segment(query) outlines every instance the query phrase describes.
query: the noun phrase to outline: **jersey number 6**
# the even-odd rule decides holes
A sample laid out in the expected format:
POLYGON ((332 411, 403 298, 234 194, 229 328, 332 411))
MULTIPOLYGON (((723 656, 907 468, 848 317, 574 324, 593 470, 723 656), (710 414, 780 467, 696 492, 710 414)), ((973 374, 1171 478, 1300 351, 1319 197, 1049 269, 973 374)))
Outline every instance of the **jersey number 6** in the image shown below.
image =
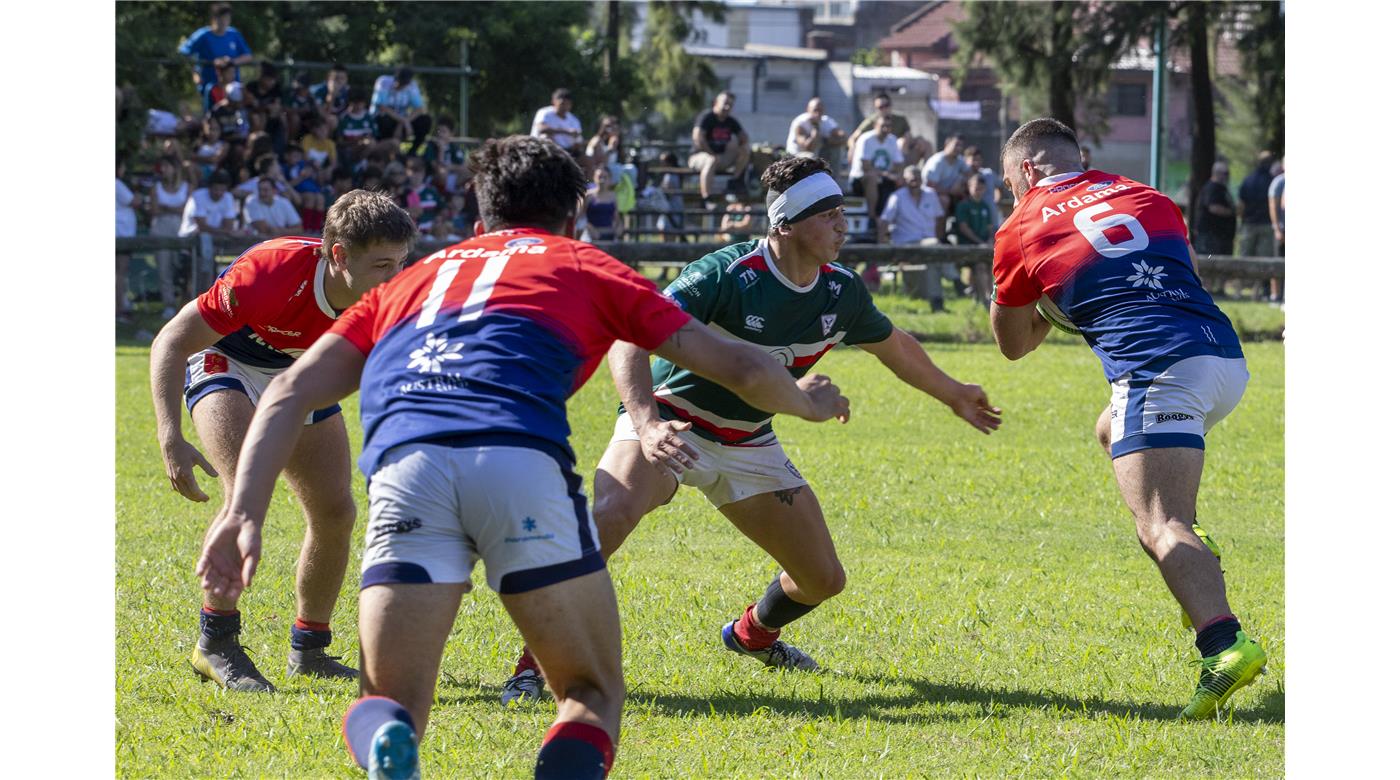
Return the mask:
POLYGON ((1093 216, 1112 210, 1108 203, 1100 203, 1076 212, 1073 221, 1075 226, 1090 243, 1097 252, 1107 258, 1117 258, 1147 248, 1149 241, 1146 231, 1136 218, 1128 214, 1116 212, 1097 220, 1093 216), (1123 227, 1129 231, 1130 236, 1127 240, 1117 243, 1111 241, 1104 232, 1111 227, 1123 227))

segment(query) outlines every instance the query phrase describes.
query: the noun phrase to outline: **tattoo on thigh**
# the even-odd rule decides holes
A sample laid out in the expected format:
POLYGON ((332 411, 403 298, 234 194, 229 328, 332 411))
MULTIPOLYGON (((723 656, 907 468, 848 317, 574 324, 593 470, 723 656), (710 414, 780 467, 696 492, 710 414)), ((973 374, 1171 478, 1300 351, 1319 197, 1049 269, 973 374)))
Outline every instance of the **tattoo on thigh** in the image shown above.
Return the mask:
POLYGON ((800 486, 793 488, 775 491, 772 493, 778 500, 787 505, 792 506, 794 503, 794 498, 803 488, 800 486))

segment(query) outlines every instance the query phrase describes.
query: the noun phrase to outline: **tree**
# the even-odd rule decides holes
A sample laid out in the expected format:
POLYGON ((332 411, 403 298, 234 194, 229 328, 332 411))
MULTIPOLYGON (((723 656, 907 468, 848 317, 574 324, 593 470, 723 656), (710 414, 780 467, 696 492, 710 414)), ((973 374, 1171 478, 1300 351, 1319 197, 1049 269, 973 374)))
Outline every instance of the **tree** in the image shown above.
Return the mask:
POLYGON ((652 0, 648 4, 642 47, 635 55, 641 66, 642 89, 639 95, 626 101, 626 114, 631 117, 646 119, 651 116, 661 134, 670 136, 688 127, 697 113, 712 99, 719 82, 712 69, 704 60, 684 52, 684 43, 692 34, 691 13, 698 11, 716 20, 723 19, 724 9, 722 2, 664 2, 652 0))
POLYGON ((1254 113, 1261 129, 1259 147, 1271 150, 1280 155, 1284 153, 1285 135, 1285 99, 1284 81, 1285 41, 1282 3, 1267 1, 1251 4, 1246 13, 1246 26, 1239 40, 1245 73, 1254 82, 1255 88, 1252 93, 1254 113))

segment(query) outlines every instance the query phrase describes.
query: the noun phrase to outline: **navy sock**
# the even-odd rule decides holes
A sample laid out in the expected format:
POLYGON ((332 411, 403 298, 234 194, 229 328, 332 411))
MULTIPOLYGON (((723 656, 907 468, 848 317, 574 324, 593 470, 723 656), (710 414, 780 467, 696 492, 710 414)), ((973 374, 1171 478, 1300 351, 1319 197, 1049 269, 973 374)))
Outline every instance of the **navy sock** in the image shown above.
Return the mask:
POLYGON ((764 595, 754 606, 754 615, 761 624, 771 629, 779 629, 812 611, 818 606, 799 603, 787 596, 781 585, 781 573, 769 585, 764 595))
POLYGON ((379 696, 366 696, 356 701, 346 713, 342 726, 342 732, 345 743, 359 767, 366 768, 373 738, 378 729, 386 723, 395 720, 403 721, 414 729, 411 715, 402 705, 390 698, 379 696))
POLYGON ((1236 642, 1236 633, 1242 629, 1239 621, 1233 616, 1224 616, 1209 623, 1198 633, 1195 643, 1203 658, 1216 655, 1225 650, 1236 642))
POLYGON ((201 636, 214 642, 237 634, 241 631, 241 615, 236 609, 229 613, 222 613, 206 607, 201 609, 199 617, 201 636))
POLYGON ((332 640, 332 634, 328 624, 320 624, 310 623, 298 618, 291 627, 291 647, 295 650, 301 651, 328 647, 332 640))
POLYGON ((607 776, 613 762, 614 750, 611 739, 604 730, 592 725, 573 721, 566 721, 554 725, 547 733, 538 755, 535 776, 535 780, 601 780, 607 776))

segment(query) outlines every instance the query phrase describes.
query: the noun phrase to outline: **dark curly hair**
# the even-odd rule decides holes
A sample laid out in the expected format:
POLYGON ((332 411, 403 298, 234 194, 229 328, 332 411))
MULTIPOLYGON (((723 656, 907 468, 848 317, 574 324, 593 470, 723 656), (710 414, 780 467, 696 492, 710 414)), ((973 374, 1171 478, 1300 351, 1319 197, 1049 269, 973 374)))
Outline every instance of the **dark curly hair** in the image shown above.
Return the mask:
POLYGON ((773 196, 785 191, 799 181, 819 171, 832 172, 829 164, 823 159, 811 157, 789 157, 771 164, 763 173, 760 180, 773 196))
POLYGON ((586 190, 586 181, 582 171, 569 154, 548 139, 515 135, 502 139, 489 139, 471 154, 470 160, 479 202, 481 218, 490 231, 509 225, 526 225, 553 229, 564 223, 577 207, 586 190))

